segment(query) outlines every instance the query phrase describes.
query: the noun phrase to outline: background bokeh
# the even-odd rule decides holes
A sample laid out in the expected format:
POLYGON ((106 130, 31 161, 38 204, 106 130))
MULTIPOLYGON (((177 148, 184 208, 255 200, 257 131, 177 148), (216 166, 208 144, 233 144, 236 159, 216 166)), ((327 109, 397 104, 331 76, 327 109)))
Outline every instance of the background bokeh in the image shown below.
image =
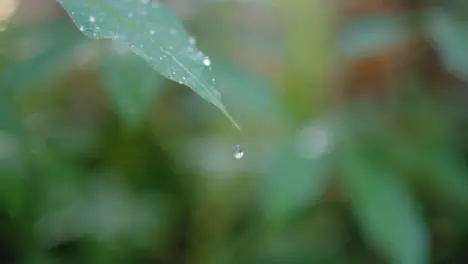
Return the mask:
POLYGON ((163 0, 183 23, 188 33, 194 36, 200 49, 210 57, 218 88, 229 111, 241 127, 241 132, 216 108, 185 86, 165 79, 116 41, 86 39, 59 4, 52 0, 0 0, 0 263, 143 263, 232 264, 244 263, 407 264, 468 264, 468 2, 453 0, 243 0, 163 0), (242 159, 233 158, 233 147, 240 144, 245 153, 242 159))

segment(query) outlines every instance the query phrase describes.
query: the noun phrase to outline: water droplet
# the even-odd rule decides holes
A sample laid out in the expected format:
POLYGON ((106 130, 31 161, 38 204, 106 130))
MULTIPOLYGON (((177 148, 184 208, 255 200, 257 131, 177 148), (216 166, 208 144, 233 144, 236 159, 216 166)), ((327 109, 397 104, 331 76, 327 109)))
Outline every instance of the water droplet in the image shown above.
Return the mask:
POLYGON ((95 17, 91 16, 89 18, 89 22, 94 23, 95 21, 95 17))
POLYGON ((82 31, 84 31, 84 27, 82 26, 80 26, 79 30, 82 31))
POLYGON ((234 158, 238 159, 238 160, 242 158, 243 158, 244 154, 244 152, 241 146, 237 144, 233 146, 233 154, 234 158))
POLYGON ((210 66, 211 65, 211 61, 210 61, 209 57, 205 57, 203 60, 203 64, 206 66, 210 66))
POLYGON ((155 31, 154 30, 150 30, 150 34, 153 35, 155 34, 155 31))
POLYGON ((195 45, 196 43, 196 39, 192 36, 191 35, 188 39, 190 45, 195 45))

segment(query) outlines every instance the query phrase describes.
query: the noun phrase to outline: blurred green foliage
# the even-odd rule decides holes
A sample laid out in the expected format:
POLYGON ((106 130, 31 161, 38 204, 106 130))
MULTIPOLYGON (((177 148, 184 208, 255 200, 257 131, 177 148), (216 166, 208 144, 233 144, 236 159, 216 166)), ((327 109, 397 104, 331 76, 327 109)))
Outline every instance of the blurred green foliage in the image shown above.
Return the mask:
POLYGON ((334 263, 450 264, 468 262, 466 251, 468 244, 467 96, 468 34, 464 32, 466 6, 459 1, 430 1, 402 14, 377 13, 347 22, 336 29, 340 8, 327 1, 195 1, 154 10, 155 1, 100 0, 74 1, 63 0, 66 11, 57 4, 60 15, 41 21, 9 24, 0 34, 0 263, 334 263), (422 69, 429 55, 410 45, 406 57, 417 53, 416 62, 391 74, 387 85, 392 88, 386 101, 345 99, 331 103, 329 97, 348 88, 341 69, 415 40, 428 44, 438 56, 439 72, 450 78, 438 78, 422 69), (201 97, 228 114, 226 108, 243 128, 241 133, 201 97), (204 52, 210 57, 209 64, 183 53, 187 47, 204 52), (236 160, 232 155, 233 144, 241 144, 245 152, 244 159, 236 160), (159 58, 170 51, 178 66, 159 58), (255 26, 262 18, 271 22, 255 26), (196 48, 187 31, 196 37, 196 48))

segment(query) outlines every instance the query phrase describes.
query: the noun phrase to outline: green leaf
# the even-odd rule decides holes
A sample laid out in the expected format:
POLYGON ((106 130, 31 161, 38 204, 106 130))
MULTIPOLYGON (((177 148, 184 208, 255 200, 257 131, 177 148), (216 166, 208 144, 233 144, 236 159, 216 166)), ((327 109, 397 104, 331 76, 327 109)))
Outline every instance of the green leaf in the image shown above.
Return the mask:
POLYGON ((359 59, 375 53, 384 51, 396 45, 404 43, 408 41, 409 37, 408 31, 406 27, 406 18, 399 16, 382 14, 374 17, 370 17, 353 22, 345 26, 339 38, 339 51, 346 59, 351 60, 359 59))
POLYGON ((427 29, 430 37, 436 45, 436 49, 441 56, 444 64, 448 71, 468 81, 468 33, 466 29, 468 25, 467 21, 465 21, 439 9, 433 8, 428 14, 427 29))
POLYGON ((239 130, 238 125, 230 115, 222 101, 221 93, 215 87, 216 81, 212 73, 210 58, 198 50, 194 42, 186 33, 182 24, 168 8, 162 4, 145 0, 139 1, 115 0, 58 0, 69 14, 74 22, 83 33, 89 37, 97 39, 111 39, 118 40, 126 44, 136 54, 144 59, 155 70, 167 78, 185 85, 189 87, 203 98, 217 107, 225 114, 239 130))
POLYGON ((115 107, 117 113, 129 127, 133 127, 141 121, 149 107, 151 102, 155 99, 156 93, 161 86, 164 80, 160 75, 155 73, 153 69, 139 57, 131 53, 118 53, 114 51, 109 51, 104 58, 101 70, 102 78, 109 96, 115 107))
POLYGON ((418 203, 413 199, 410 191, 404 183, 389 171, 379 167, 368 157, 364 160, 362 153, 348 150, 344 151, 342 183, 344 191, 348 198, 362 232, 367 242, 382 254, 389 263, 402 264, 420 264, 429 263, 429 238, 428 229, 419 211, 418 203))

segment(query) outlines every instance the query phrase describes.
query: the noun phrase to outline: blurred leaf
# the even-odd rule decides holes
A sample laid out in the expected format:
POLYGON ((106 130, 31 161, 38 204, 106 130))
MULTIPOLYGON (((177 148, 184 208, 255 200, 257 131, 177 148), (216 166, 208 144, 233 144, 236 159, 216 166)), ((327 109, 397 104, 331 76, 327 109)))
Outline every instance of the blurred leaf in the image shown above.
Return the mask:
MULTIPOLYGON (((427 97, 427 94, 419 93, 425 87, 420 87, 420 83, 413 83, 413 86, 418 87, 419 91, 415 91, 417 96, 406 95, 406 102, 400 102, 399 110, 401 115, 406 119, 403 133, 392 132, 385 145, 385 149, 394 165, 406 172, 407 176, 417 185, 427 187, 431 197, 439 202, 443 202, 452 207, 454 211, 468 213, 468 183, 466 162, 460 149, 460 137, 456 134, 463 133, 459 124, 453 121, 453 113, 446 104, 442 104, 434 98, 427 97)), ((410 92, 411 88, 406 87, 405 92, 410 92)))
POLYGON ((141 121, 150 104, 155 98, 157 92, 161 87, 164 79, 159 75, 140 58, 131 53, 118 54, 116 51, 111 51, 105 56, 102 67, 102 78, 108 93, 111 99, 114 103, 116 112, 128 126, 133 127, 141 121))
MULTIPOLYGON (((146 244, 152 239, 163 233, 166 224, 167 212, 163 201, 157 201, 147 195, 135 195, 128 187, 101 180, 95 180, 85 184, 82 188, 76 188, 75 197, 63 206, 45 213, 43 217, 36 223, 36 233, 45 245, 49 245, 62 242, 74 238, 90 235, 102 242, 116 241, 119 237, 124 238, 125 243, 131 241, 136 245, 146 244)), ((50 188, 51 193, 58 191, 50 188)))
POLYGON ((223 103, 221 94, 215 87, 215 80, 211 70, 211 60, 199 50, 187 34, 182 24, 169 9, 162 4, 145 0, 136 2, 123 0, 85 0, 81 1, 69 0, 58 0, 63 6, 83 33, 89 37, 98 39, 105 38, 119 40, 128 45, 133 52, 147 61, 154 69, 164 76, 172 80, 188 86, 203 98, 217 107, 228 117, 235 126, 239 128, 237 124, 227 111, 223 103))
POLYGON ((35 211, 38 217, 34 227, 36 237, 41 244, 46 247, 54 246, 63 242, 90 236, 98 242, 121 242, 135 247, 146 246, 150 243, 156 243, 167 230, 173 207, 169 198, 154 192, 134 192, 127 183, 116 180, 121 175, 109 172, 99 171, 86 171, 61 155, 49 149, 45 149, 35 160, 36 167, 41 174, 41 180, 37 182, 35 188, 38 192, 35 211))
POLYGON ((24 202, 26 194, 26 183, 23 178, 21 178, 19 173, 10 173, 1 171, 2 169, 0 167, 0 209, 6 209, 9 214, 13 217, 17 216, 20 212, 24 210, 24 202))
POLYGON ((409 39, 409 35, 405 23, 407 18, 388 14, 382 14, 374 17, 370 17, 346 24, 339 38, 339 44, 338 48, 340 54, 349 60, 355 60, 376 53, 388 50, 396 45, 406 43, 409 39))
POLYGON ((300 152, 296 149, 297 145, 295 141, 290 139, 283 141, 282 145, 278 147, 267 172, 262 182, 262 195, 264 204, 264 208, 267 218, 275 223, 283 224, 292 217, 299 211, 312 204, 323 195, 327 182, 327 162, 323 159, 306 159, 300 156, 300 152))
POLYGON ((458 203, 462 205, 462 209, 468 207, 468 177, 467 179, 468 171, 462 156, 450 149, 440 149, 429 154, 429 159, 425 161, 426 168, 429 172, 425 180, 428 181, 439 189, 445 197, 450 198, 450 204, 454 205, 454 204, 458 203))
POLYGON ((279 118, 285 113, 280 101, 277 97, 273 88, 269 87, 262 80, 258 78, 246 69, 226 60, 214 58, 213 60, 217 67, 213 70, 217 80, 220 85, 221 92, 225 95, 227 104, 231 103, 233 110, 241 112, 243 115, 248 116, 256 115, 260 117, 269 118, 279 118))
POLYGON ((0 131, 4 130, 5 131, 16 135, 19 136, 22 134, 22 129, 21 124, 19 121, 19 117, 16 116, 10 104, 6 101, 4 99, 0 90, 0 131))
POLYGON ((420 183, 429 185, 431 189, 431 196, 440 198, 452 206, 458 204, 458 208, 466 211, 468 204, 468 178, 465 176, 468 175, 468 171, 460 154, 456 152, 445 143, 443 147, 427 148, 423 149, 419 146, 412 145, 411 143, 394 143, 389 149, 392 155, 392 159, 399 163, 398 165, 411 171, 410 177, 414 177, 420 183))
POLYGON ((389 263, 402 264, 420 264, 429 263, 429 232, 420 213, 418 205, 403 182, 389 171, 372 164, 373 159, 369 157, 364 160, 361 152, 346 149, 342 163, 343 167, 342 186, 348 198, 364 236, 368 242, 386 258, 389 263))
POLYGON ((34 57, 19 61, 15 61, 8 65, 0 76, 0 87, 7 93, 15 92, 20 89, 29 87, 51 79, 66 71, 75 54, 75 46, 77 40, 76 38, 66 42, 52 46, 34 57))
MULTIPOLYGON (((35 21, 32 23, 24 23, 14 24, 8 27, 8 29, 0 33, 1 36, 0 41, 0 47, 2 48, 2 52, 5 52, 4 48, 13 48, 13 51, 17 52, 18 46, 18 41, 26 39, 38 39, 41 41, 51 40, 55 43, 66 42, 68 43, 72 38, 81 37, 81 34, 77 34, 73 26, 67 23, 63 23, 63 21, 59 19, 51 19, 53 20, 35 21)), ((43 43, 33 43, 36 45, 40 45, 43 43)), ((12 54, 6 53, 8 55, 12 54)))
POLYGON ((468 21, 464 21, 440 9, 434 8, 428 12, 428 29, 429 36, 435 44, 437 50, 441 56, 444 64, 448 71, 468 81, 468 33, 466 29, 468 25, 468 21))
POLYGON ((22 167, 18 159, 20 158, 19 151, 19 147, 18 143, 25 139, 21 125, 18 118, 14 113, 10 105, 0 96, 0 206, 4 206, 10 215, 11 216, 15 216, 23 209, 23 205, 25 192, 25 183, 21 177, 22 171, 18 168, 22 167))

